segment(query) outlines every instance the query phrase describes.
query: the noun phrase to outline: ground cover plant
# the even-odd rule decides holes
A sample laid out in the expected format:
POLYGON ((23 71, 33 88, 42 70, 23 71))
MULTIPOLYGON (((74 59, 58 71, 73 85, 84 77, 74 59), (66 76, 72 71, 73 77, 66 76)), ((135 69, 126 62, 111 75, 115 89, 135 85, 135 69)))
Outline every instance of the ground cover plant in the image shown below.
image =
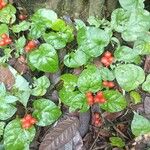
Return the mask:
MULTIPOLYGON (((90 124, 97 129, 105 127, 107 123, 106 119, 102 114, 105 112, 112 114, 130 111, 132 118, 127 127, 131 129, 132 139, 145 135, 150 134, 150 123, 148 119, 137 111, 131 107, 142 102, 141 93, 150 93, 150 76, 143 68, 144 57, 150 54, 150 13, 144 9, 144 0, 119 0, 121 7, 114 10, 111 15, 110 19, 100 19, 92 16, 85 22, 79 19, 75 19, 73 24, 69 24, 55 13, 53 10, 42 8, 38 10, 31 16, 25 14, 12 4, 6 1, 2 0, 0 2, 0 125, 1 147, 7 150, 26 150, 30 149, 30 145, 34 139, 39 128, 52 125, 64 115, 64 108, 69 112, 75 112, 82 113, 92 110, 97 105, 100 111, 92 113, 91 122, 90 124), (57 79, 57 84, 50 80, 49 76, 61 71, 61 75, 57 79), (49 93, 55 89, 58 93, 57 102, 50 98, 49 93), (65 56, 59 56, 65 51, 65 56), (73 72, 78 69, 78 73, 73 72)), ((116 147, 123 148, 130 141, 113 134, 109 139, 110 147, 116 147)))

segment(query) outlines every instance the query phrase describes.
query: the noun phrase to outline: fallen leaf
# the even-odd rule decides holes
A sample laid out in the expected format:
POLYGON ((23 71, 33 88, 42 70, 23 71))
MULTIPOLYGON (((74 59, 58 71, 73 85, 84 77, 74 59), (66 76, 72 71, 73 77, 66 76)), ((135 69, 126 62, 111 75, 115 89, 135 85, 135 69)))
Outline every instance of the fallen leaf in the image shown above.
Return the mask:
POLYGON ((59 123, 49 131, 49 132, 45 137, 42 142, 39 148, 39 150, 56 150, 60 148, 70 141, 75 135, 78 130, 79 126, 79 120, 75 117, 70 117, 65 120, 59 123))
POLYGON ((144 102, 144 108, 145 114, 150 114, 150 97, 146 96, 144 102))
POLYGON ((3 82, 8 90, 10 90, 15 83, 15 79, 13 75, 9 69, 8 67, 0 66, 0 82, 3 82))
POLYGON ((144 63, 144 68, 145 72, 150 73, 150 55, 146 56, 145 65, 144 63))

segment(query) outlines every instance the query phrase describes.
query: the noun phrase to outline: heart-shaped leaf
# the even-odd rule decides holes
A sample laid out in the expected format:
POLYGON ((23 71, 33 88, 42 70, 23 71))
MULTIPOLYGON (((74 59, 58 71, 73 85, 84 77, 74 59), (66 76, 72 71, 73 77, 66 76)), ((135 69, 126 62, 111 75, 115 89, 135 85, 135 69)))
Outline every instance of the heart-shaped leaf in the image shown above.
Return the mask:
POLYGON ((106 102, 104 104, 100 105, 101 108, 109 112, 117 112, 121 111, 126 108, 127 104, 125 97, 120 93, 117 91, 113 90, 110 90, 102 92, 104 93, 104 98, 105 96, 106 102))
POLYGON ((36 131, 34 127, 32 125, 32 127, 28 129, 24 129, 21 127, 21 123, 20 119, 15 119, 8 123, 6 127, 5 126, 4 137, 4 144, 5 150, 29 150, 29 145, 32 141, 35 135, 36 131))
POLYGON ((39 70, 41 71, 48 72, 56 72, 58 69, 58 58, 57 53, 53 47, 50 45, 45 43, 43 44, 39 47, 40 48, 36 50, 31 52, 29 55, 29 60, 32 66, 33 66, 39 70))
POLYGON ((89 91, 94 92, 96 92, 102 89, 102 80, 100 72, 95 66, 88 66, 87 69, 83 70, 78 79, 78 83, 77 84, 80 91, 84 93, 89 91))
POLYGON ((33 116, 37 119, 38 123, 37 121, 37 125, 41 126, 45 126, 50 125, 56 121, 60 116, 61 115, 61 111, 58 106, 54 105, 56 104, 51 101, 52 100, 46 99, 37 99, 39 100, 35 100, 33 104, 34 108, 33 116))
POLYGON ((126 91, 130 91, 136 89, 142 82, 143 84, 144 78, 145 80, 145 75, 144 71, 141 67, 131 64, 122 64, 124 65, 120 65, 115 68, 115 74, 117 81, 121 87, 122 88, 126 91))
POLYGON ((134 113, 134 117, 132 121, 131 126, 132 133, 136 136, 144 135, 145 134, 150 133, 150 121, 145 118, 142 116, 136 113, 134 113))

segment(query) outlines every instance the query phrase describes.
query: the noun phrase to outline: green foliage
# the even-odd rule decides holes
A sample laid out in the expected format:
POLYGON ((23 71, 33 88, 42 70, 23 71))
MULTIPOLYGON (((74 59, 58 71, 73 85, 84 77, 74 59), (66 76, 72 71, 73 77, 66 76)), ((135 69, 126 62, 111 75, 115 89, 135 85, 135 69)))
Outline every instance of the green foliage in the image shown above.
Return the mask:
POLYGON ((135 91, 131 91, 130 93, 130 97, 132 101, 136 104, 140 103, 142 98, 140 94, 139 93, 135 91))
POLYGON ((86 66, 88 67, 84 70, 83 70, 78 79, 78 80, 77 84, 80 91, 84 93, 89 91, 94 92, 96 92, 102 89, 102 81, 100 73, 98 69, 94 66, 86 66))
POLYGON ((42 99, 44 98, 36 100, 35 100, 33 104, 34 108, 33 116, 38 120, 37 125, 41 126, 45 126, 49 125, 53 123, 61 116, 61 112, 58 106, 56 106, 53 102, 48 99, 42 99))
POLYGON ((126 108, 127 104, 125 97, 120 93, 118 91, 112 90, 107 90, 109 91, 104 91, 104 96, 106 99, 107 100, 104 104, 100 105, 101 108, 109 112, 118 112, 126 108))
POLYGON ((1 103, 0 108, 0 120, 6 120, 14 115, 17 110, 13 105, 18 99, 18 98, 14 96, 7 92, 6 91, 5 85, 2 83, 0 85, 0 105, 1 103))
POLYGON ((38 50, 33 51, 29 54, 29 58, 30 64, 36 68, 41 71, 48 72, 54 72, 58 71, 58 58, 56 50, 50 45, 46 43, 45 43, 41 45, 38 50))
POLYGON ((19 25, 15 25, 12 27, 12 31, 15 33, 19 33, 19 32, 28 30, 30 26, 30 23, 26 21, 24 21, 18 24, 19 25))
POLYGON ((131 64, 122 64, 124 65, 120 65, 115 68, 115 76, 118 83, 121 87, 122 88, 126 91, 130 91, 136 89, 145 79, 145 75, 144 71, 141 67, 131 64))
POLYGON ((142 88, 143 90, 149 92, 150 94, 150 75, 148 75, 145 82, 143 83, 142 88))
POLYGON ((134 117, 132 121, 131 127, 132 131, 132 133, 136 136, 144 135, 145 134, 150 133, 150 121, 145 118, 142 116, 136 113, 134 113, 134 117))
POLYGON ((112 146, 116 146, 120 148, 121 148, 125 146, 125 142, 120 138, 118 137, 110 137, 109 139, 111 143, 112 146))
POLYGON ((35 135, 36 131, 33 125, 30 129, 26 130, 21 127, 21 123, 20 119, 15 119, 8 123, 6 127, 5 126, 4 137, 4 144, 5 150, 29 150, 29 145, 32 141, 35 135))
POLYGON ((5 7, 5 8, 0 10, 0 14, 1 18, 0 16, 0 22, 8 24, 11 23, 11 24, 15 22, 16 18, 15 13, 16 13, 16 9, 13 5, 9 4, 5 7))
POLYGON ((31 92, 32 95, 37 96, 42 96, 46 94, 47 90, 47 89, 50 85, 50 81, 49 80, 46 76, 43 76, 37 79, 35 77, 34 80, 33 87, 34 87, 31 92))
MULTIPOLYGON (((5 130, 3 139, 5 148, 7 150, 17 150, 30 149, 29 145, 32 141, 36 133, 34 126, 28 129, 24 129, 21 125, 21 121, 18 117, 14 120, 12 120, 12 116, 14 116, 17 110, 16 103, 18 100, 23 105, 25 110, 28 110, 27 105, 29 100, 31 101, 30 95, 41 97, 41 96, 45 97, 46 92, 50 85, 50 80, 45 76, 41 76, 47 73, 55 73, 60 70, 64 73, 65 70, 68 73, 61 75, 60 79, 63 83, 62 88, 58 86, 59 92, 59 102, 69 107, 69 111, 76 111, 85 112, 90 108, 86 94, 88 92, 92 92, 94 97, 99 91, 102 91, 107 102, 98 105, 105 111, 110 112, 118 112, 124 110, 128 105, 124 95, 131 90, 130 97, 134 102, 136 104, 141 102, 141 96, 134 90, 139 88, 141 84, 144 91, 150 92, 150 75, 148 75, 145 82, 145 74, 143 69, 138 66, 141 62, 143 55, 150 55, 150 37, 149 33, 150 27, 150 13, 144 9, 144 0, 119 0, 121 7, 113 11, 111 16, 111 20, 101 19, 90 16, 86 23, 79 19, 75 19, 75 28, 72 22, 71 25, 59 18, 55 12, 51 10, 42 8, 38 10, 31 16, 29 20, 20 21, 16 20, 16 8, 11 4, 7 4, 4 8, 0 10, 0 35, 5 33, 11 37, 12 43, 0 47, 2 51, 0 58, 0 63, 6 66, 10 71, 15 79, 14 85, 12 86, 11 90, 6 89, 6 83, 0 82, 0 120, 4 120, 11 119, 12 121, 8 123, 0 122, 0 135, 3 135, 3 130, 5 130), (33 77, 33 84, 30 83, 12 67, 8 65, 10 58, 14 57, 18 57, 22 56, 27 58, 27 62, 20 62, 24 65, 28 65, 32 71, 36 71, 36 68, 40 73, 40 77, 37 78, 33 77), (105 67, 103 62, 99 63, 97 68, 95 64, 95 58, 100 61, 105 51, 112 51, 113 63, 109 66, 105 67), (103 88, 102 81, 117 81, 118 84, 115 83, 116 90, 108 88, 103 88), (78 68, 82 70, 79 75, 70 74, 73 72, 65 68, 63 66, 70 68, 78 68), (36 45, 33 49, 27 50, 25 49, 30 42, 30 40, 35 41, 36 45), (63 50, 64 50, 68 53, 64 56, 64 60, 62 63, 62 56, 58 57, 57 51, 59 50, 59 56, 63 50), (119 92, 121 87, 124 94, 119 92)), ((37 120, 36 126, 45 126, 50 125, 56 121, 60 117, 62 113, 59 107, 50 100, 42 98, 33 101, 33 115, 37 120)), ((135 113, 132 123, 131 128, 134 135, 137 136, 148 133, 150 132, 150 124, 148 120, 141 116, 135 113)), ((118 137, 111 137, 110 139, 112 146, 116 146, 122 148, 126 144, 118 137)), ((1 36, 0 41, 1 43, 3 39, 1 36)))

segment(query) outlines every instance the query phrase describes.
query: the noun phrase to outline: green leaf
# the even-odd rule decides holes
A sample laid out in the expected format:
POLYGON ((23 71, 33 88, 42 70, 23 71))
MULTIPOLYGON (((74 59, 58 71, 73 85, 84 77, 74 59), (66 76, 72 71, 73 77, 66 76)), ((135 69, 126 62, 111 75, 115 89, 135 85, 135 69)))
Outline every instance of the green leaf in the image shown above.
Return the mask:
POLYGON ((32 17, 31 19, 34 23, 38 24, 36 23, 41 23, 46 25, 47 27, 51 25, 52 25, 52 23, 57 21, 57 15, 54 11, 47 9, 43 9, 45 8, 41 9, 40 9, 37 11, 35 13, 32 17))
POLYGON ((8 5, 4 8, 0 10, 0 14, 1 18, 0 16, 0 22, 8 24, 11 23, 11 25, 14 21, 15 23, 16 17, 15 18, 16 9, 13 5, 9 4, 6 4, 8 5))
POLYGON ((28 30, 30 26, 30 22, 24 21, 23 21, 17 25, 15 25, 12 27, 12 31, 16 33, 20 33, 19 32, 28 30))
POLYGON ((122 46, 117 49, 115 51, 114 55, 116 60, 120 61, 129 62, 135 62, 135 60, 139 59, 140 56, 139 55, 136 50, 132 49, 129 47, 126 46, 122 46))
POLYGON ((122 34, 122 38, 126 41, 132 42, 130 41, 136 41, 138 38, 139 37, 144 34, 148 31, 149 31, 150 27, 150 13, 148 11, 144 10, 133 10, 133 11, 130 16, 130 18, 127 24, 126 29, 122 34))
POLYGON ((73 91, 77 85, 78 77, 76 75, 70 74, 65 74, 61 76, 61 80, 63 81, 63 88, 64 86, 66 90, 67 89, 69 91, 73 91))
POLYGON ((145 80, 145 75, 143 69, 141 67, 131 64, 122 64, 124 65, 120 65, 115 68, 115 74, 117 81, 121 87, 122 88, 126 91, 130 91, 136 89, 142 82, 143 84, 144 78, 145 80))
POLYGON ((88 66, 87 69, 83 70, 78 79, 78 83, 77 84, 80 91, 84 93, 90 91, 92 92, 96 92, 102 89, 102 81, 100 71, 94 66, 88 66))
POLYGON ((21 37, 15 41, 16 53, 17 56, 19 57, 20 54, 23 54, 24 50, 24 47, 26 43, 26 38, 23 36, 21 37))
POLYGON ((144 6, 144 0, 119 0, 120 5, 125 9, 129 11, 133 10, 134 9, 142 8, 143 10, 144 6))
POLYGON ((4 144, 5 150, 29 150, 29 145, 32 141, 34 138, 36 131, 34 127, 33 126, 30 128, 26 130, 21 127, 21 123, 20 119, 15 119, 8 123, 6 127, 5 126, 4 137, 4 144))
POLYGON ((3 134, 5 123, 6 122, 0 122, 0 136, 4 135, 3 134))
POLYGON ((150 74, 149 74, 146 79, 146 81, 142 84, 142 88, 145 92, 146 91, 150 93, 150 74))
POLYGON ((121 8, 117 8, 119 9, 116 9, 112 12, 111 17, 111 25, 114 30, 115 28, 115 31, 119 32, 123 32, 126 28, 126 26, 129 20, 130 15, 129 12, 128 12, 121 8))
POLYGON ((43 76, 37 79, 35 77, 33 85, 34 87, 32 90, 31 94, 35 96, 41 96, 45 95, 46 91, 47 93, 47 89, 50 85, 50 82, 48 78, 45 76, 43 76))
POLYGON ((33 23, 31 26, 31 28, 29 34, 29 38, 32 39, 37 39, 41 37, 43 33, 44 34, 46 30, 46 29, 45 25, 44 25, 40 23, 35 24, 37 23, 33 23))
POLYGON ((61 31, 66 27, 66 23, 62 20, 61 19, 57 19, 54 23, 53 21, 51 28, 55 31, 61 31))
POLYGON ((46 72, 56 72, 58 69, 58 58, 57 53, 53 47, 50 45, 45 43, 41 45, 40 45, 39 49, 36 50, 31 52, 29 55, 29 60, 31 65, 41 71, 46 72))
POLYGON ((98 28, 99 27, 101 27, 99 26, 103 23, 102 22, 100 19, 93 16, 90 16, 87 21, 89 21, 87 22, 91 25, 93 25, 98 28))
POLYGON ((150 121, 145 118, 142 116, 136 113, 134 113, 134 117, 132 121, 131 126, 132 133, 136 136, 140 136, 145 134, 150 133, 150 121))
POLYGON ((14 102, 15 102, 19 99, 18 98, 14 96, 7 92, 6 93, 6 89, 3 83, 1 83, 0 86, 0 92, 3 92, 1 93, 0 94, 0 120, 6 120, 14 115, 17 109, 13 106, 14 102))
POLYGON ((88 54, 87 56, 86 53, 79 49, 75 51, 68 54, 64 57, 64 63, 67 67, 72 68, 77 68, 87 63, 87 62, 89 58, 88 54))
POLYGON ((86 28, 82 28, 78 31, 77 40, 79 45, 83 52, 84 52, 88 55, 92 57, 97 57, 103 53, 105 47, 109 44, 110 38, 109 34, 105 31, 101 29, 94 27, 88 27, 85 29, 86 28))
POLYGON ((58 106, 54 105, 56 104, 51 101, 52 100, 46 99, 37 99, 39 100, 35 100, 33 104, 34 108, 33 116, 37 119, 38 123, 37 121, 37 125, 41 126, 45 126, 50 125, 56 121, 61 115, 61 111, 58 106))
POLYGON ((104 80, 107 81, 105 80, 112 81, 116 78, 115 77, 112 71, 105 67, 100 67, 99 69, 101 77, 102 77, 102 80, 104 80))
POLYGON ((46 33, 43 35, 44 39, 47 43, 52 45, 55 49, 61 49, 65 47, 67 42, 66 39, 67 38, 62 36, 64 35, 62 33, 50 32, 51 33, 46 33))
POLYGON ((29 87, 29 83, 27 82, 25 78, 24 78, 20 75, 18 73, 15 69, 10 66, 9 65, 9 69, 15 78, 15 84, 13 85, 12 92, 16 97, 18 97, 19 102, 20 102, 26 107, 28 101, 30 96, 31 91, 29 87))
POLYGON ((85 94, 83 94, 78 91, 69 91, 68 93, 68 89, 62 88, 59 92, 59 96, 62 102, 66 105, 70 107, 69 109, 73 111, 77 110, 81 110, 82 112, 86 111, 85 112, 89 109, 89 106, 87 104, 86 97, 85 99, 85 94))
POLYGON ((131 100, 135 103, 133 104, 137 104, 140 103, 142 98, 141 97, 141 96, 138 92, 134 91, 132 91, 130 92, 130 96, 131 100))
POLYGON ((112 146, 116 146, 120 148, 121 148, 125 146, 125 142, 120 138, 118 137, 110 137, 109 139, 111 143, 112 146))
POLYGON ((100 105, 101 108, 109 112, 118 112, 124 110, 126 108, 127 104, 125 97, 119 92, 114 90, 110 90, 102 92, 104 93, 104 97, 106 98, 106 102, 105 103, 100 105))
POLYGON ((136 50, 138 54, 143 55, 149 55, 150 53, 150 37, 149 33, 145 34, 142 34, 144 35, 140 37, 135 41, 134 46, 133 50, 134 48, 135 52, 136 50))
POLYGON ((1 24, 0 27, 0 36, 5 33, 8 34, 9 32, 8 26, 5 24, 1 24))
POLYGON ((78 30, 82 28, 87 26, 85 24, 82 20, 79 19, 74 19, 77 31, 78 30))

